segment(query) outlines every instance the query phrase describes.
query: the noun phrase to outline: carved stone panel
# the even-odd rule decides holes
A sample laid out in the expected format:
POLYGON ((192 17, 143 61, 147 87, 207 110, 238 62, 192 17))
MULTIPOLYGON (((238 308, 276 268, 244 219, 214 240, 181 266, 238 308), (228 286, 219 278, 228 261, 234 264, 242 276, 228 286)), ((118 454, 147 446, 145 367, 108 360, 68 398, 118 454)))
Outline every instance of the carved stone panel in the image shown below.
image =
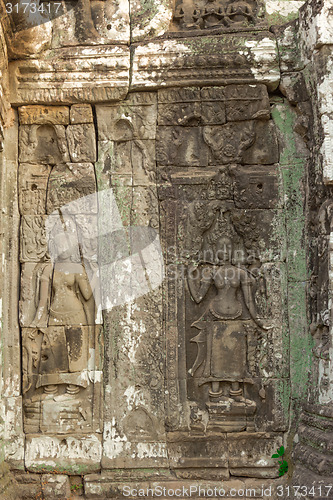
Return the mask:
POLYGON ((90 352, 97 347, 99 331, 96 327, 61 327, 57 326, 45 328, 22 328, 23 360, 22 358, 23 377, 24 411, 24 429, 27 434, 81 434, 99 429, 98 415, 94 415, 95 410, 98 410, 99 404, 96 409, 91 403, 91 398, 98 397, 98 384, 91 384, 91 373, 87 369, 90 352))
POLYGON ((103 225, 99 246, 99 259, 103 299, 106 307, 103 313, 107 340, 106 352, 109 359, 105 400, 106 406, 102 466, 106 469, 129 467, 164 467, 167 463, 164 422, 163 365, 162 306, 161 275, 161 253, 155 251, 159 236, 159 211, 156 182, 155 144, 157 113, 156 94, 146 93, 130 94, 126 100, 112 105, 96 105, 99 145, 99 156, 97 164, 98 182, 104 189, 111 188, 114 204, 101 218, 103 225), (116 207, 117 214, 110 216, 116 207), (115 452, 115 442, 120 443, 115 452))
POLYGON ((175 2, 172 31, 187 31, 208 30, 220 28, 225 29, 230 28, 254 26, 262 21, 263 12, 261 12, 262 4, 261 0, 192 0, 188 1, 180 0, 176 0, 175 2))
POLYGON ((249 166, 237 166, 233 171, 236 186, 235 191, 235 203, 238 208, 256 208, 269 209, 281 206, 281 200, 279 200, 279 182, 278 180, 279 172, 277 164, 273 166, 251 165, 249 166))
POLYGON ((100 141, 110 140, 119 141, 125 141, 133 139, 155 139, 156 131, 156 115, 157 111, 156 98, 156 94, 152 93, 137 93, 130 94, 128 98, 119 105, 96 106, 97 119, 99 124, 98 129, 98 137, 100 141))
POLYGON ((66 132, 71 160, 73 162, 96 162, 96 147, 95 130, 93 124, 87 123, 89 124, 75 124, 67 126, 66 132))
POLYGON ((51 169, 51 165, 37 165, 21 163, 20 165, 18 178, 19 188, 19 207, 21 215, 43 215, 46 210, 46 196, 48 180, 51 169))
POLYGON ((226 121, 226 107, 224 89, 223 87, 209 87, 201 89, 202 111, 202 122, 206 124, 223 125, 226 121))
POLYGON ((41 125, 69 125, 69 107, 65 106, 20 106, 19 109, 19 119, 21 125, 32 125, 36 124, 41 125))
POLYGON ((278 162, 278 149, 276 132, 268 120, 270 116, 270 109, 266 85, 229 85, 225 87, 195 88, 164 90, 159 91, 158 120, 159 125, 157 133, 157 160, 160 165, 169 165, 189 167, 209 166, 234 163, 263 164, 270 164, 278 162), (168 146, 172 143, 173 147, 168 146))
POLYGON ((62 125, 56 125, 44 124, 40 125, 34 124, 32 125, 21 125, 19 131, 20 153, 19 158, 20 162, 33 163, 44 163, 52 165, 62 162, 70 161, 65 131, 65 127, 62 125))
POLYGON ((265 120, 270 118, 270 104, 266 86, 261 84, 262 85, 230 85, 226 87, 225 92, 227 121, 241 121, 255 119, 265 120))
POLYGON ((278 163, 279 159, 279 152, 276 131, 274 125, 271 121, 268 122, 264 121, 258 120, 254 122, 255 142, 243 153, 243 164, 271 164, 278 163))
POLYGON ((49 178, 47 203, 46 206, 48 215, 61 208, 63 212, 70 214, 89 213, 97 213, 97 196, 93 196, 96 191, 96 181, 94 167, 92 163, 68 163, 66 164, 59 164, 53 168, 49 178))
POLYGON ((199 88, 186 88, 182 89, 172 89, 160 90, 158 94, 158 124, 161 125, 184 125, 182 126, 198 125, 201 115, 200 90, 199 88))
POLYGON ((208 155, 209 151, 203 137, 203 131, 201 127, 182 127, 177 126, 173 127, 159 127, 157 139, 157 149, 156 153, 158 163, 162 165, 191 166, 206 166, 208 163, 208 155), (173 148, 170 148, 170 144, 172 144, 173 148))
POLYGON ((40 262, 49 260, 48 247, 48 243, 45 224, 46 220, 45 216, 41 216, 23 215, 21 219, 20 234, 20 262, 40 262))
POLYGON ((90 104, 75 104, 71 106, 70 111, 70 123, 73 124, 80 124, 93 123, 93 117, 92 108, 90 104))
POLYGON ((103 171, 103 177, 106 181, 107 185, 116 186, 120 184, 130 185, 150 185, 156 183, 155 141, 134 139, 130 141, 106 141, 100 142, 99 154, 100 153, 99 163, 103 171))
POLYGON ((254 144, 256 137, 254 127, 254 122, 237 123, 228 123, 223 126, 205 126, 203 130, 203 137, 209 149, 209 165, 233 163, 234 162, 242 163, 244 152, 254 144))
MULTIPOLYGON (((19 183, 21 187, 20 200, 21 223, 20 234, 21 281, 19 311, 22 339, 23 420, 25 434, 44 434, 46 438, 65 434, 73 436, 101 431, 101 392, 102 372, 100 347, 103 341, 100 327, 101 317, 97 318, 98 292, 97 236, 94 232, 97 226, 97 203, 95 170, 91 161, 95 160, 95 132, 91 117, 91 108, 86 106, 70 110, 66 107, 49 108, 38 106, 28 106, 19 111, 22 123, 19 136, 20 148, 19 183)), ((83 451, 77 455, 78 463, 85 460, 83 451)), ((46 462, 52 455, 44 457, 46 462)), ((26 458, 29 465, 29 451, 26 458)))
MULTIPOLYGON (((283 337, 286 326, 283 309, 285 270, 285 221, 280 209, 284 202, 282 195, 276 134, 274 127, 270 121, 268 94, 265 87, 257 86, 234 85, 221 88, 186 89, 159 92, 159 120, 157 148, 159 195, 161 211, 163 246, 168 264, 165 291, 165 315, 167 386, 167 425, 173 435, 172 442, 179 442, 176 454, 170 445, 170 454, 183 457, 180 461, 174 457, 177 474, 183 475, 181 463, 188 463, 190 468, 194 457, 191 448, 198 439, 210 450, 210 436, 216 436, 217 455, 222 457, 227 445, 227 464, 219 463, 220 478, 228 474, 227 467, 253 477, 274 477, 276 473, 271 459, 261 465, 262 452, 267 458, 287 427, 284 409, 281 404, 280 391, 288 393, 289 367, 283 337), (247 462, 235 454, 244 441, 249 442, 255 441, 253 457, 247 456, 247 462), (196 103, 195 120, 183 123, 179 122, 196 103), (171 103, 173 95, 177 99, 178 111, 171 103)), ((209 458, 204 456, 195 458, 201 467, 209 467, 209 458)))

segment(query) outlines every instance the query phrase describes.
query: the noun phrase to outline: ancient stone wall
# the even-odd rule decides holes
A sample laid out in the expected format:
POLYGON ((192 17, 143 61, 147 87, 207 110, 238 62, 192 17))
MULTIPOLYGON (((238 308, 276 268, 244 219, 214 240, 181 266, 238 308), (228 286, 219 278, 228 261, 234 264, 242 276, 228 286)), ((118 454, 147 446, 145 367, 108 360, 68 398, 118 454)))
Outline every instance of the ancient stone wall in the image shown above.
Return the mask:
POLYGON ((1 176, 2 214, 2 337, 1 420, 2 457, 15 474, 16 484, 4 474, 1 494, 18 498, 122 498, 127 487, 161 486, 168 488, 198 486, 256 488, 256 498, 264 498, 263 488, 273 487, 272 499, 288 480, 305 484, 327 483, 332 465, 329 438, 332 426, 331 335, 331 95, 331 13, 325 2, 271 1, 187 1, 142 3, 79 0, 60 4, 60 14, 45 11, 38 20, 2 6, 2 80, 4 89, 0 114, 4 129, 1 176), (279 478, 279 466, 271 454, 284 445, 290 474, 279 478), (309 474, 307 468, 318 460, 319 465, 309 474), (321 441, 325 444, 320 453, 314 449, 321 441))

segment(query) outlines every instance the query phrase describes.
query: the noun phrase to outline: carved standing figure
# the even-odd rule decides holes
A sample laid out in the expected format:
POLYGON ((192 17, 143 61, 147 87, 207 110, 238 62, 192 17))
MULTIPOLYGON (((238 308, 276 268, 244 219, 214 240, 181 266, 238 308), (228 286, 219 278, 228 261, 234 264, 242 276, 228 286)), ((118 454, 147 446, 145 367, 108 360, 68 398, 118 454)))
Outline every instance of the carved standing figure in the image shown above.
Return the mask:
POLYGON ((231 239, 224 235, 217 240, 216 245, 217 264, 204 266, 199 280, 194 274, 194 268, 189 268, 188 283, 191 295, 196 302, 200 303, 213 285, 218 293, 210 300, 206 309, 199 319, 191 325, 200 331, 191 341, 197 343, 197 355, 193 365, 189 370, 190 375, 197 377, 199 385, 210 383, 209 394, 212 400, 217 400, 229 399, 223 395, 222 382, 229 382, 229 394, 232 400, 245 403, 252 403, 245 399, 241 383, 249 379, 247 353, 247 342, 244 321, 252 319, 258 327, 268 329, 258 317, 256 310, 253 291, 254 279, 246 269, 235 266, 232 262, 233 246, 231 239))
POLYGON ((87 359, 89 339, 89 325, 94 325, 94 304, 93 293, 84 267, 80 260, 79 248, 76 236, 63 230, 50 240, 50 254, 53 246, 56 257, 54 265, 49 264, 44 267, 40 280, 37 310, 32 325, 40 330, 43 334, 39 367, 39 376, 36 387, 44 387, 44 393, 56 394, 58 384, 66 384, 66 393, 71 394, 79 393, 80 387, 86 387, 87 382, 81 371, 87 370, 87 359))

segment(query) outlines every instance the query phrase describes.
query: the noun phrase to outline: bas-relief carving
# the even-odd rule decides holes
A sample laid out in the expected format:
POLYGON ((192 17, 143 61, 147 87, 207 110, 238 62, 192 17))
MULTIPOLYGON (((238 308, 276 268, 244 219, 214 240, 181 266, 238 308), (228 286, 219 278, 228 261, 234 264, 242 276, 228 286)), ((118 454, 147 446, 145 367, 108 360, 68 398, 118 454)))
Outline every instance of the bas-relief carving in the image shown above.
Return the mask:
POLYGON ((265 164, 278 163, 278 147, 276 133, 271 123, 267 121, 270 115, 270 109, 267 90, 264 85, 247 86, 243 85, 231 85, 224 88, 210 88, 196 89, 164 90, 159 92, 159 110, 157 138, 157 160, 160 165, 199 166, 216 165, 236 163, 247 164, 265 164), (174 148, 168 147, 171 142, 174 148))
POLYGON ((201 263, 197 268, 188 266, 188 285, 191 296, 198 304, 202 302, 213 287, 214 291, 206 301, 203 313, 190 326, 200 331, 189 340, 197 345, 196 357, 188 372, 194 379, 195 387, 202 388, 208 396, 206 404, 210 417, 208 428, 228 431, 253 430, 254 424, 252 418, 256 410, 256 402, 246 397, 245 385, 254 383, 253 378, 255 366, 255 341, 260 335, 259 329, 268 329, 259 317, 255 304, 255 295, 256 278, 254 273, 247 269, 241 259, 237 262, 237 252, 234 248, 235 240, 231 237, 235 231, 223 218, 204 240, 206 259, 212 259, 208 264, 201 263))
POLYGON ((45 214, 46 206, 46 197, 47 185, 52 166, 48 165, 43 165, 41 164, 37 165, 20 163, 18 176, 19 190, 19 207, 21 215, 41 215, 45 214))
POLYGON ((127 99, 118 105, 96 106, 96 111, 98 123, 99 152, 103 162, 103 174, 109 176, 107 183, 116 188, 120 185, 135 186, 141 186, 156 185, 156 176, 155 145, 157 112, 156 95, 152 93, 130 94, 127 99))
MULTIPOLYGON (((26 433, 70 433, 91 432, 99 427, 99 383, 92 383, 96 368, 94 355, 100 328, 96 319, 95 297, 98 297, 97 284, 97 240, 88 235, 88 225, 97 218, 97 199, 93 195, 96 191, 96 179, 93 165, 85 162, 87 158, 87 149, 79 147, 71 139, 70 127, 94 127, 90 123, 65 126, 51 123, 64 116, 69 116, 69 112, 56 113, 50 108, 36 110, 32 106, 32 114, 38 124, 20 125, 20 140, 21 162, 19 168, 19 182, 24 188, 20 198, 21 222, 20 236, 21 240, 20 259, 22 263, 20 307, 20 322, 22 330, 23 362, 24 427, 26 433), (69 151, 75 158, 75 163, 69 163, 69 151), (78 199, 88 195, 88 204, 78 199)), ((74 121, 83 121, 81 114, 74 113, 74 121)), ((29 114, 21 113, 22 121, 29 121, 29 114)), ((94 151, 91 147, 89 160, 93 159, 94 151)), ((89 117, 88 109, 83 114, 89 117)))
POLYGON ((312 372, 312 378, 313 382, 310 397, 310 401, 325 400, 331 389, 330 365, 331 361, 330 357, 331 345, 332 343, 330 334, 332 322, 332 314, 330 304, 330 291, 332 288, 330 277, 332 265, 332 224, 333 204, 331 199, 327 199, 322 205, 318 211, 312 214, 311 229, 312 235, 310 253, 312 265, 312 272, 309 290, 312 307, 310 311, 311 317, 310 331, 312 335, 314 342, 313 352, 314 356, 314 368, 312 372))
POLYGON ((217 28, 244 27, 252 27, 262 20, 262 2, 259 0, 177 0, 175 1, 172 31, 193 30, 204 30, 217 28))
POLYGON ((55 166, 50 174, 48 184, 48 195, 46 203, 46 210, 49 215, 61 208, 63 213, 69 214, 92 213, 97 213, 97 197, 92 196, 96 191, 96 181, 94 167, 92 163, 73 163, 59 164, 55 166))
POLYGON ((163 90, 159 91, 157 145, 159 193, 163 223, 163 237, 169 269, 166 304, 167 352, 168 425, 175 430, 190 425, 193 431, 229 432, 236 431, 284 430, 286 425, 279 400, 275 378, 281 369, 276 360, 280 354, 282 342, 281 309, 277 304, 281 300, 280 263, 284 258, 281 239, 283 220, 278 209, 281 205, 279 186, 278 149, 275 129, 270 121, 269 102, 266 87, 260 86, 231 85, 223 88, 163 90), (179 403, 190 409, 189 420, 183 422, 177 413, 179 403))

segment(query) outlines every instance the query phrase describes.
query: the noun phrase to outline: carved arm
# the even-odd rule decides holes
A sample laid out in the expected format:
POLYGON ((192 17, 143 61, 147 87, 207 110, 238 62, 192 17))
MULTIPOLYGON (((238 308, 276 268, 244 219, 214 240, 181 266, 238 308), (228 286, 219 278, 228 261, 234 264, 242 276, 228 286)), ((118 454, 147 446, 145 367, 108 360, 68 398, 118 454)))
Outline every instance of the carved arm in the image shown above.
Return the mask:
POLYGON ((268 329, 261 320, 257 317, 257 313, 253 295, 253 280, 247 275, 242 277, 241 278, 241 285, 245 303, 249 311, 250 315, 253 320, 260 328, 264 329, 268 329))
POLYGON ((77 280, 78 285, 81 293, 83 297, 86 301, 88 301, 92 295, 92 289, 89 282, 88 277, 85 271, 84 272, 84 273, 80 275, 79 276, 77 280))
POLYGON ((43 320, 47 311, 49 296, 50 280, 53 269, 51 265, 47 265, 44 269, 41 277, 40 278, 40 287, 39 291, 38 304, 35 316, 32 323, 32 326, 43 326, 43 320))

